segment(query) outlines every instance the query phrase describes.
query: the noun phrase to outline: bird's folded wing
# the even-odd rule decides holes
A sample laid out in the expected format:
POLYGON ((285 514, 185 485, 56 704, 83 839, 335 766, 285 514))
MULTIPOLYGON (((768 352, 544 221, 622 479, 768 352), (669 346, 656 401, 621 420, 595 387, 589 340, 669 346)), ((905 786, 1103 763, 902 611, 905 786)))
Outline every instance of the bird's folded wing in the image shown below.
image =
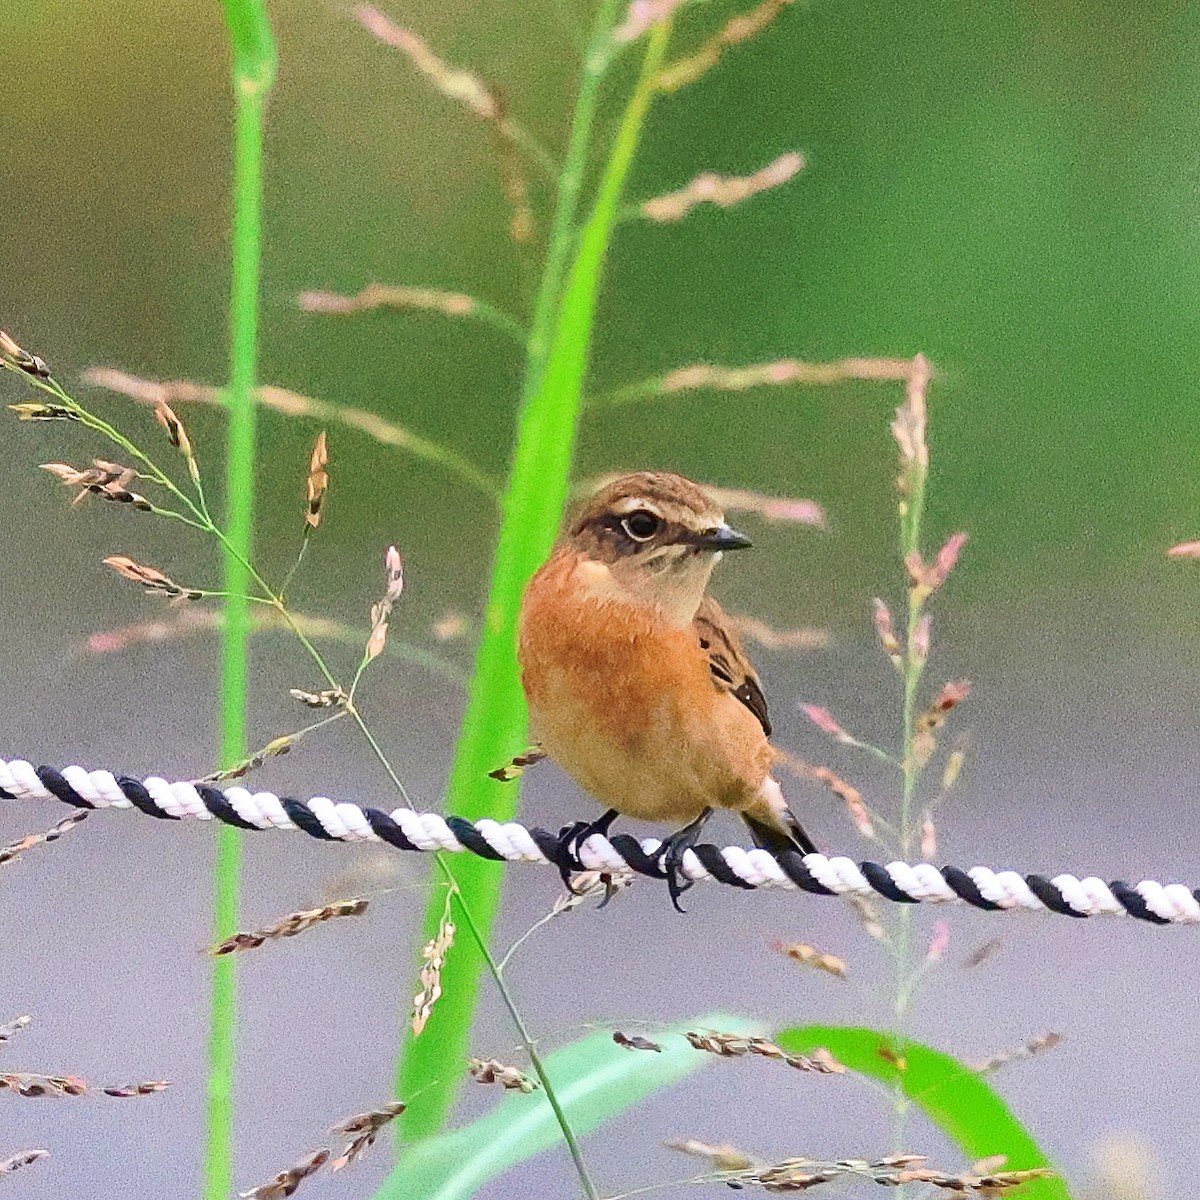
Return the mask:
POLYGON ((730 624, 729 617, 717 602, 710 597, 705 597, 692 624, 701 646, 707 655, 711 674, 716 686, 721 690, 730 692, 751 711, 758 720, 767 736, 772 732, 766 700, 757 675, 730 624))

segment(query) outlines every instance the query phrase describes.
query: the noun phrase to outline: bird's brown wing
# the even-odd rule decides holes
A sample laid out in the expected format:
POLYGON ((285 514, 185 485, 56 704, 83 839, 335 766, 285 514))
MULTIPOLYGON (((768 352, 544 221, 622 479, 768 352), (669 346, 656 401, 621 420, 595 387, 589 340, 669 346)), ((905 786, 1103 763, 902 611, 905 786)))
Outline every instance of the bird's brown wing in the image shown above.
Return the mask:
POLYGON ((750 710, 758 720, 767 736, 771 735, 772 729, 766 701, 757 674, 745 653, 727 615, 718 603, 710 597, 705 597, 692 624, 701 646, 707 655, 710 672, 716 686, 721 690, 730 692, 750 710))

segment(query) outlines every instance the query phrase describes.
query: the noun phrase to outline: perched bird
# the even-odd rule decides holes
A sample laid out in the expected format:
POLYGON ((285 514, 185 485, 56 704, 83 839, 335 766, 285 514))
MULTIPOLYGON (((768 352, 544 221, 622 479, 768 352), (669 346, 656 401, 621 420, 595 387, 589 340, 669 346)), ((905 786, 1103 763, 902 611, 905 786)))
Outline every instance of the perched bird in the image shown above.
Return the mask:
POLYGON ((775 757, 766 702, 758 679, 724 611, 706 591, 712 571, 724 551, 749 547, 749 540, 726 524, 722 511, 696 484, 674 473, 646 472, 621 477, 594 494, 527 589, 522 609, 519 644, 522 679, 540 752, 558 763, 608 809, 596 822, 568 829, 564 858, 577 860, 577 848, 591 832, 606 832, 617 814, 679 825, 658 851, 674 904, 690 883, 679 873, 682 859, 716 806, 741 813, 759 847, 812 853, 816 848, 788 807, 771 770, 775 757))

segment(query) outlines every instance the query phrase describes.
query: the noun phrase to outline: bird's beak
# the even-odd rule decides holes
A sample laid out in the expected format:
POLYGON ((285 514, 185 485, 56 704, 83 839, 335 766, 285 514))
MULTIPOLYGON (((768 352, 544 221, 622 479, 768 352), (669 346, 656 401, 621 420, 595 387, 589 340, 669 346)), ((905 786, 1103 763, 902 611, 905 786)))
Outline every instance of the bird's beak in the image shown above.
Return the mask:
POLYGON ((719 552, 752 547, 752 543, 746 536, 726 524, 722 524, 697 536, 694 544, 708 550, 719 552))

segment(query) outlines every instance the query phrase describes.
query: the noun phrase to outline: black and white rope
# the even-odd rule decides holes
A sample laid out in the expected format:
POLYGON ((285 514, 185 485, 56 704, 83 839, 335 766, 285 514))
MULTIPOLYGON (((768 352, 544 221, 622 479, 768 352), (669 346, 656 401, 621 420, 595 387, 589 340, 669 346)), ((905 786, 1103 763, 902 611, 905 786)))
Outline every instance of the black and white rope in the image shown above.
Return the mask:
MULTIPOLYGON (((134 808, 161 819, 213 819, 244 829, 300 830, 318 839, 338 841, 381 841, 402 850, 468 852, 494 861, 529 862, 571 869, 560 835, 514 822, 476 821, 401 808, 389 812, 320 796, 301 801, 236 786, 222 788, 155 777, 140 780, 72 766, 60 770, 19 760, 0 760, 0 800, 56 798, 78 808, 134 808)), ((683 854, 682 873, 689 881, 713 880, 740 888, 778 887, 820 895, 878 896, 897 903, 963 902, 986 911, 1041 910, 1074 917, 1128 915, 1151 924, 1200 924, 1200 890, 1146 879, 1136 884, 1063 874, 1050 878, 977 866, 968 870, 924 864, 856 862, 847 857, 699 845, 683 854)), ((593 834, 578 848, 578 860, 587 869, 613 872, 630 871, 660 880, 665 876, 657 856, 660 840, 593 834)))

